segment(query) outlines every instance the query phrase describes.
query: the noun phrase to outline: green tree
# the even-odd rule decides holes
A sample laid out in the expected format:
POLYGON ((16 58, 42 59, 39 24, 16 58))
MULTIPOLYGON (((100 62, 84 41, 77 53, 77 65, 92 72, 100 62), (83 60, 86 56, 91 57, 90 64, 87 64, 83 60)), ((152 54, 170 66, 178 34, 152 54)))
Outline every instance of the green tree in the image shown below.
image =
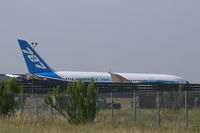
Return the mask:
POLYGON ((87 88, 85 88, 85 85, 83 81, 79 81, 75 83, 68 83, 67 90, 62 92, 61 91, 59 86, 58 86, 52 90, 54 91, 48 93, 45 97, 45 103, 49 104, 51 106, 56 110, 65 118, 71 123, 77 124, 86 122, 93 121, 95 117, 97 112, 96 105, 96 101, 98 93, 97 89, 95 89, 94 84, 94 80, 92 79, 89 84, 87 88))
POLYGON ((16 106, 15 98, 15 94, 18 93, 23 93, 23 87, 18 87, 16 83, 16 79, 14 78, 8 81, 1 81, 0 84, 0 115, 4 115, 4 116, 9 114, 9 113, 13 112, 16 106))

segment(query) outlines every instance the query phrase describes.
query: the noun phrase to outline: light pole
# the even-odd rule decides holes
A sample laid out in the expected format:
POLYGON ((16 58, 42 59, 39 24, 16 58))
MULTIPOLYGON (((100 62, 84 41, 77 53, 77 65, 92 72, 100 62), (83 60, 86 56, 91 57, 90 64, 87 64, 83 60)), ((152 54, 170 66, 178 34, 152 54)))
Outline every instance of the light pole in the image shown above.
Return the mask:
MULTIPOLYGON (((35 67, 34 62, 34 60, 35 56, 33 51, 33 56, 32 54, 33 58, 32 62, 33 60, 32 64, 33 62, 32 75, 33 75, 32 78, 32 93, 34 93, 34 65, 35 67)), ((32 42, 31 44, 35 52, 35 48, 38 44, 38 43, 32 42)))

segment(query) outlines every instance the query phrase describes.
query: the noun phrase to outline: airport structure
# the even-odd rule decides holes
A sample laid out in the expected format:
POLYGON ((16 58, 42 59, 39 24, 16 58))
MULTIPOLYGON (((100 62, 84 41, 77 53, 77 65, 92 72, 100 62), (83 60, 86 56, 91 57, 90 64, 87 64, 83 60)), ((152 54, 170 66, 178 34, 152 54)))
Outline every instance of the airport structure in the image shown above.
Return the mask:
MULTIPOLYGON (((177 91, 181 88, 182 91, 200 91, 200 84, 177 84, 151 83, 134 83, 136 84, 128 83, 110 83, 99 82, 95 83, 95 89, 96 87, 99 91, 99 93, 112 93, 110 92, 117 93, 130 93, 131 96, 132 94, 132 92, 139 91, 161 91, 159 92, 168 91, 177 91)), ((67 81, 50 81, 34 80, 34 85, 32 84, 33 83, 31 80, 27 81, 21 81, 19 80, 17 81, 18 85, 23 85, 26 93, 32 93, 32 87, 34 86, 34 91, 35 93, 39 93, 44 94, 50 91, 58 85, 60 86, 62 90, 66 90, 67 88, 68 83, 71 83, 67 81)), ((89 82, 85 82, 85 86, 87 86, 89 82)))
MULTIPOLYGON (((109 93, 113 92, 114 93, 118 93, 122 92, 123 93, 128 92, 126 93, 137 91, 161 91, 159 92, 168 91, 178 91, 181 85, 182 89, 182 91, 200 91, 200 84, 179 84, 159 83, 126 83, 112 82, 108 83, 102 82, 96 82, 95 84, 95 88, 98 88, 100 94, 101 93, 109 93)), ((25 86, 24 87, 24 89, 26 93, 33 93, 31 92, 37 93, 44 94, 50 91, 58 85, 60 86, 62 90, 68 89, 67 88, 67 84, 71 82, 67 81, 53 80, 36 80, 35 78, 33 83, 32 81, 34 80, 19 80, 18 78, 17 83, 19 85, 25 86), (34 91, 31 90, 34 89, 34 91)), ((12 78, 8 76, 5 75, 7 74, 0 74, 0 81, 4 80, 8 80, 12 78)), ((88 83, 89 82, 85 82, 86 87, 88 83)))
POLYGON ((8 80, 12 78, 10 77, 9 77, 4 74, 0 74, 0 81, 4 80, 8 80))

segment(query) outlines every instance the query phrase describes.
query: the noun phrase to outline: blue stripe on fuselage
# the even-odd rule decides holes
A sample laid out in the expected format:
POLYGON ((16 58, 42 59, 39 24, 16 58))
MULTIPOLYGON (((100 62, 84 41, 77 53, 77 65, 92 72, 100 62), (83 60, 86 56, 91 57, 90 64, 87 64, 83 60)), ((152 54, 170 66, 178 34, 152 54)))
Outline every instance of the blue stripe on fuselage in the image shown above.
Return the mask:
POLYGON ((35 73, 35 75, 42 76, 46 77, 48 80, 48 76, 50 78, 58 79, 59 80, 60 79, 64 79, 60 77, 60 76, 53 72, 48 72, 50 73, 35 73))

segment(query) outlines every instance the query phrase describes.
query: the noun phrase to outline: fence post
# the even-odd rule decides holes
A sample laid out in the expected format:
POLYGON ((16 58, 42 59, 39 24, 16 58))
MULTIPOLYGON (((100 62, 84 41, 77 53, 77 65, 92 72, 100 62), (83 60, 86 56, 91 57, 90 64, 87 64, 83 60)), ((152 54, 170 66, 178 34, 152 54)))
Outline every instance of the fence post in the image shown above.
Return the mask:
POLYGON ((185 126, 187 130, 188 128, 188 111, 187 98, 187 91, 185 89, 185 126))
POLYGON ((113 92, 111 92, 111 107, 112 117, 112 121, 114 117, 113 106, 113 92))
POLYGON ((160 95, 158 90, 157 93, 157 103, 158 117, 158 126, 160 126, 160 95))
POLYGON ((134 111, 133 121, 136 122, 136 95, 134 90, 133 99, 133 113, 134 111))
POLYGON ((20 94, 20 104, 21 112, 23 112, 23 107, 22 102, 23 94, 20 94))
POLYGON ((38 94, 34 94, 36 95, 36 114, 38 118, 38 94))
POLYGON ((53 108, 54 107, 50 106, 51 114, 52 120, 53 118, 53 108))

